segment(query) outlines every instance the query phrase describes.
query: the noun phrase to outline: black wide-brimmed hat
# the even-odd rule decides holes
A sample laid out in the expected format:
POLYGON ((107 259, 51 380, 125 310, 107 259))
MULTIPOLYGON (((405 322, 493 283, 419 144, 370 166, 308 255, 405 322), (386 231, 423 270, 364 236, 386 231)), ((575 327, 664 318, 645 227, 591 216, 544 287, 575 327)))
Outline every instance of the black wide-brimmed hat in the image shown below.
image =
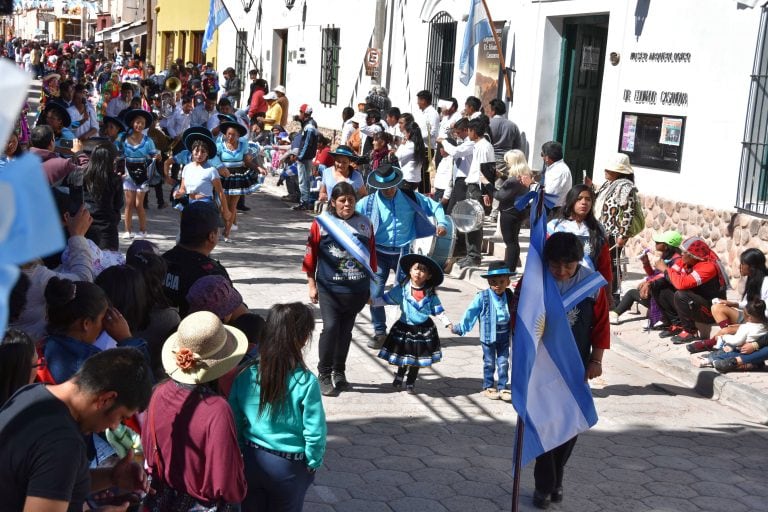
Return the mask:
POLYGON ((397 186, 402 182, 403 175, 402 171, 397 167, 385 163, 380 165, 377 169, 369 174, 367 181, 368 187, 379 190, 389 189, 397 186))
POLYGON ((120 132, 127 131, 127 127, 124 121, 118 117, 112 116, 105 116, 103 119, 103 124, 111 123, 118 127, 120 132))
POLYGON ((247 133, 247 129, 243 125, 236 121, 222 121, 219 126, 220 133, 225 133, 228 129, 233 128, 237 130, 239 137, 243 137, 247 133))
POLYGON ((67 110, 66 106, 58 101, 54 100, 48 100, 38 123, 39 124, 47 124, 47 120, 46 117, 48 112, 53 111, 57 113, 61 117, 62 121, 64 127, 69 127, 72 122, 71 117, 67 110))
POLYGON ((203 126, 195 126, 186 129, 182 135, 182 141, 186 139, 189 135, 194 134, 202 134, 207 136, 213 140, 213 136, 211 132, 207 127, 203 126))
POLYGON ((409 280, 410 270, 415 263, 420 263, 427 266, 431 275, 430 279, 426 281, 425 286, 431 288, 439 286, 444 281, 444 275, 441 267, 433 260, 427 256, 421 254, 412 253, 404 255, 400 258, 399 263, 402 272, 407 276, 405 280, 409 280))
POLYGON ((128 127, 132 129, 132 123, 136 117, 142 117, 145 121, 145 128, 148 128, 152 126, 154 120, 152 114, 142 109, 132 109, 125 113, 124 118, 125 123, 128 127))
POLYGON ((191 133, 184 138, 184 143, 187 150, 192 154, 192 146, 194 142, 198 141, 202 141, 205 145, 208 152, 208 159, 215 157, 217 154, 217 148, 215 143, 213 139, 209 136, 205 134, 201 133, 191 133))

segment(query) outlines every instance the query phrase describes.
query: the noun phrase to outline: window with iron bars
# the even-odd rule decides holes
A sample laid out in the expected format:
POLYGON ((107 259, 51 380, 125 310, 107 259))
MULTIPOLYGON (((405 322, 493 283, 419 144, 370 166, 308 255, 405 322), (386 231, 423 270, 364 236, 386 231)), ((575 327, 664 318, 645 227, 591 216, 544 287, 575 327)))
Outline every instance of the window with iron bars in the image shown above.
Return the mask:
POLYGON ((236 45, 235 68, 236 76, 241 80, 241 92, 248 77, 246 66, 246 58, 248 50, 248 35, 247 31, 238 31, 237 34, 236 45))
POLYGON ((430 20, 430 32, 428 46, 424 89, 432 92, 434 102, 439 98, 447 99, 452 96, 455 45, 456 41, 457 22, 452 19, 450 15, 445 12, 440 12, 430 20))
POLYGON ((322 32, 321 61, 320 94, 320 102, 325 105, 337 105, 338 82, 340 29, 336 28, 324 28, 322 32))
POLYGON ((736 208, 752 214, 768 217, 768 36, 768 6, 763 6, 762 12, 751 82, 742 150, 736 208))

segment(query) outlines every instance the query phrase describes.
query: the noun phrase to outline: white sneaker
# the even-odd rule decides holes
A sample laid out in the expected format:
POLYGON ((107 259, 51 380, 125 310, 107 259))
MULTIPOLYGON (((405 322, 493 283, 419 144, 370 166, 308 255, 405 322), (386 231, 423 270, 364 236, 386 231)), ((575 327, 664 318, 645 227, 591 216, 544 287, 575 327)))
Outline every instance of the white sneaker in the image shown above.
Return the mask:
POLYGON ((610 324, 615 325, 616 325, 620 324, 619 315, 615 312, 610 310, 609 315, 609 320, 610 324))
POLYGON ((231 232, 235 232, 239 229, 237 224, 233 224, 230 229, 231 232))
POLYGON ((123 233, 122 238, 125 239, 132 239, 134 238, 134 234, 131 232, 126 231, 126 232, 123 233))
POLYGON ((147 238, 147 232, 145 231, 140 231, 135 237, 135 239, 142 240, 147 238))

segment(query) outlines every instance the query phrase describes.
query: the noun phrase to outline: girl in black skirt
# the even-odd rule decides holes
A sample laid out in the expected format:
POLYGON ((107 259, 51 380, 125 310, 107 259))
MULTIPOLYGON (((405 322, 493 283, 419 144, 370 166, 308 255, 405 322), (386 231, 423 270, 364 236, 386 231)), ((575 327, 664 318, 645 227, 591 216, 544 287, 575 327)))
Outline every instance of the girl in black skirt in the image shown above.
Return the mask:
POLYGON ((429 257, 417 254, 409 254, 402 257, 399 264, 402 272, 408 276, 404 281, 394 287, 382 297, 373 299, 371 304, 378 306, 399 304, 402 312, 400 319, 392 326, 378 356, 399 367, 392 385, 398 390, 402 388, 404 377, 407 392, 413 394, 416 379, 420 368, 429 366, 440 361, 442 357, 440 342, 436 327, 430 316, 437 316, 448 329, 452 329, 452 324, 445 312, 435 290, 443 281, 443 270, 429 257))

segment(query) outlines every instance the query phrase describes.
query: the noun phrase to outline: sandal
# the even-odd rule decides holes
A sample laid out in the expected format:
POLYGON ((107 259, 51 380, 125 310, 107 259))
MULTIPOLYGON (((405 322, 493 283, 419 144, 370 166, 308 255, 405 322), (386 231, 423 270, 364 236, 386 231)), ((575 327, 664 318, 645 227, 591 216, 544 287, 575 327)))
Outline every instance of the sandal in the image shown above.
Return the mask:
POLYGON ((681 332, 671 337, 672 343, 676 345, 685 344, 696 341, 701 339, 697 332, 689 332, 684 330, 681 332))

